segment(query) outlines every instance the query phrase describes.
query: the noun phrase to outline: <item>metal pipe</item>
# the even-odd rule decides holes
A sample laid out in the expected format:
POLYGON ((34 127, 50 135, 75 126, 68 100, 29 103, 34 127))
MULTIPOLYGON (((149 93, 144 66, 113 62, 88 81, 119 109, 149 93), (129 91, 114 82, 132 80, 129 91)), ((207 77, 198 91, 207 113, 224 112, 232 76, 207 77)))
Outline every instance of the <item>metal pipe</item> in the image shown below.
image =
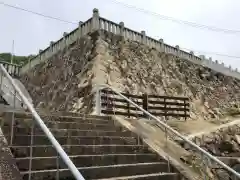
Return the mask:
POLYGON ((215 157, 213 156, 209 153, 200 147, 198 146, 194 143, 183 136, 177 131, 173 129, 169 126, 160 120, 155 116, 150 113, 142 108, 138 105, 123 95, 115 89, 114 88, 104 84, 103 85, 99 85, 100 88, 99 89, 102 87, 102 89, 107 88, 111 89, 112 90, 117 94, 137 108, 155 120, 171 132, 173 133, 195 148, 210 159, 212 160, 229 172, 230 172, 237 177, 240 178, 240 174, 231 168, 215 157))
POLYGON ((14 97, 15 95, 17 99, 21 102, 23 101, 16 95, 18 94, 14 95, 14 92, 11 91, 10 87, 3 83, 3 84, 14 97))
POLYGON ((19 87, 17 86, 12 78, 8 73, 2 64, 0 64, 0 67, 3 72, 7 78, 16 90, 23 101, 26 105, 30 112, 31 112, 37 123, 43 131, 53 145, 53 146, 59 154, 60 156, 68 167, 69 169, 77 180, 85 180, 81 173, 78 170, 66 153, 47 127, 42 120, 35 110, 33 106, 28 102, 28 100, 21 91, 19 87))

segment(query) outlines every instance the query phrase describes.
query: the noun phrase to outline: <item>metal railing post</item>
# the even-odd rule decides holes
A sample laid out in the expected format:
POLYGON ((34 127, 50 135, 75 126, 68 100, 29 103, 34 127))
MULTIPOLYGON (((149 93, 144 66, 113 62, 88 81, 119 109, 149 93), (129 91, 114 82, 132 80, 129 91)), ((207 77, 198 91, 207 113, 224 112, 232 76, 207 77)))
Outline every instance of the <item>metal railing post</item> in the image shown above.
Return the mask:
POLYGON ((14 131, 15 117, 15 115, 13 111, 12 113, 11 122, 11 126, 10 139, 10 143, 9 143, 10 145, 11 147, 13 143, 14 131))
MULTIPOLYGON (((13 143, 14 133, 15 117, 15 113, 13 110, 12 114, 11 125, 11 130, 10 134, 11 132, 10 139, 10 145, 14 144, 13 143)), ((13 99, 13 106, 15 110, 16 107, 16 90, 14 90, 13 99)))
POLYGON ((57 169, 56 176, 56 180, 59 180, 60 176, 60 174, 59 167, 60 169, 59 160, 59 156, 57 152, 56 163, 57 169))
POLYGON ((31 130, 30 143, 30 153, 29 157, 30 155, 29 164, 29 173, 28 180, 31 180, 32 174, 32 164, 33 150, 34 136, 34 124, 35 126, 34 122, 34 120, 31 126, 31 130))

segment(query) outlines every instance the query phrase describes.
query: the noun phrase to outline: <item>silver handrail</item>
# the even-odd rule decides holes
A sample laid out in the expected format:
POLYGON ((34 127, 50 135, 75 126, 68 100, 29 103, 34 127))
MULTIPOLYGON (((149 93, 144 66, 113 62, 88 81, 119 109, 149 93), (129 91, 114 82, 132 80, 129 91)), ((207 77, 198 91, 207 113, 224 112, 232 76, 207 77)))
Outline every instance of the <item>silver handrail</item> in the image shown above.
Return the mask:
POLYGON ((2 83, 2 85, 3 85, 7 88, 8 88, 10 89, 8 89, 10 93, 14 96, 16 96, 16 97, 21 103, 22 101, 20 98, 20 97, 17 96, 18 95, 13 93, 15 92, 12 92, 9 87, 10 86, 5 85, 7 84, 2 83))
POLYGON ((61 146, 50 131, 44 123, 34 108, 28 100, 21 91, 19 87, 17 86, 12 78, 2 64, 0 64, 0 68, 3 73, 18 93, 21 98, 29 110, 32 114, 37 123, 43 131, 58 153, 68 167, 69 169, 77 180, 85 180, 81 173, 78 170, 71 160, 65 152, 61 146))
POLYGON ((183 140, 190 145, 195 148, 199 151, 204 155, 223 168, 229 172, 230 172, 236 177, 240 179, 240 174, 231 168, 215 157, 197 145, 188 139, 183 136, 177 131, 175 130, 152 114, 145 110, 141 107, 129 99, 125 96, 121 94, 121 92, 110 86, 105 84, 101 84, 103 85, 97 85, 97 104, 96 104, 98 113, 99 112, 101 112, 100 108, 101 108, 100 94, 99 94, 101 89, 106 89, 106 88, 110 89, 118 95, 140 110, 144 113, 148 115, 150 117, 155 120, 165 128, 183 140))

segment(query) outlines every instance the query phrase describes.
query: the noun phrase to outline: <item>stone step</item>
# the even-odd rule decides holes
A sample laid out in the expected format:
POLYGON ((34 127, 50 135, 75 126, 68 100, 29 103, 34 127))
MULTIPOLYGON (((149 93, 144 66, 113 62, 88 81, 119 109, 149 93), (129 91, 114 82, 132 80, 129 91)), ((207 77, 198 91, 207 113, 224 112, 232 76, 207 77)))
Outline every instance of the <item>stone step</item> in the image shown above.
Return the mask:
POLYGON ((45 122, 48 128, 63 129, 74 129, 89 130, 93 130, 91 129, 98 130, 118 130, 123 129, 119 126, 120 127, 117 127, 113 124, 103 124, 87 123, 76 123, 62 122, 58 122, 48 121, 50 122, 45 122))
POLYGON ((114 123, 114 120, 109 116, 92 116, 88 115, 78 116, 72 116, 66 115, 60 116, 56 116, 52 115, 54 116, 40 116, 44 119, 54 121, 71 122, 79 122, 83 121, 86 122, 95 122, 110 123, 114 123))
POLYGON ((116 177, 100 179, 94 179, 97 180, 180 180, 180 177, 178 173, 164 173, 160 172, 162 173, 145 174, 141 175, 128 176, 120 177, 116 177))
MULTIPOLYGON (((50 116, 45 116, 41 117, 43 121, 56 121, 60 122, 77 123, 88 123, 105 124, 114 124, 114 120, 110 119, 112 118, 107 117, 99 119, 95 118, 87 117, 68 117, 50 116)), ((20 121, 24 120, 25 121, 33 121, 33 118, 31 117, 23 118, 19 117, 15 117, 15 120, 20 121)))
MULTIPOLYGON (((128 145, 126 144, 132 145, 136 144, 140 145, 140 142, 142 145, 142 141, 132 137, 128 137, 110 136, 70 136, 72 137, 64 136, 55 136, 55 137, 60 144, 63 145, 79 144, 84 145, 88 145, 105 144, 109 144, 128 145)), ((13 138, 12 145, 19 146, 29 146, 31 143, 31 136, 29 135, 20 135, 16 134, 13 138)), ((33 138, 33 144, 31 145, 51 145, 50 141, 48 139, 45 135, 34 135, 33 138)), ((8 142, 9 144, 10 142, 10 136, 5 136, 8 142)))
MULTIPOLYGON (((150 174, 164 172, 168 172, 168 167, 167 163, 161 162, 151 162, 153 163, 149 163, 127 164, 122 164, 106 166, 102 166, 82 167, 78 168, 81 173, 86 180, 93 179, 98 179, 107 178, 118 177, 121 173, 121 176, 130 176, 137 175, 150 174)), ((31 172, 31 180, 38 180, 55 179, 56 176, 57 178, 57 172, 59 172, 59 176, 62 179, 74 180, 75 179, 72 175, 70 171, 67 169, 55 169, 51 170, 44 170, 34 171, 28 172, 30 171, 22 171, 21 173, 23 176, 23 180, 28 180, 28 177, 31 172)))
MULTIPOLYGON (((110 130, 112 131, 106 130, 88 130, 70 129, 49 129, 53 134, 55 136, 117 136, 132 137, 136 136, 135 134, 130 131, 125 130, 121 131, 116 131, 110 130)), ((13 129, 13 134, 30 135, 31 135, 32 130, 31 128, 27 128, 20 126, 14 126, 13 129)), ((4 126, 2 128, 3 133, 7 136, 10 135, 11 130, 10 127, 4 126)), ((34 128, 33 133, 35 135, 44 135, 44 132, 39 128, 34 128)))
MULTIPOLYGON (((58 129, 74 129, 89 130, 93 130, 91 129, 98 130, 120 130, 123 128, 120 126, 116 126, 113 124, 107 124, 87 123, 68 122, 54 121, 44 121, 45 125, 49 128, 58 129)), ((38 127, 38 125, 32 120, 21 120, 17 119, 19 120, 14 121, 14 126, 17 126, 29 128, 32 127, 32 124, 35 123, 34 127, 38 127)), ((9 127, 10 130, 11 128, 11 126, 10 121, 7 125, 4 121, 4 125, 2 126, 9 127)))
MULTIPOLYGON (((104 166, 120 164, 132 164, 139 163, 156 162, 163 161, 155 154, 151 153, 145 154, 113 154, 91 155, 81 155, 69 156, 76 167, 81 167, 100 166, 104 166)), ((33 157, 32 160, 32 166, 31 170, 34 170, 55 169, 59 167, 63 169, 67 167, 60 157, 54 156, 52 157, 33 157)), ((28 157, 26 158, 16 158, 16 162, 18 167, 20 171, 25 171, 29 170, 29 168, 30 158, 28 157)))
MULTIPOLYGON (((39 114, 41 118, 48 117, 54 117, 58 118, 59 116, 59 118, 74 119, 78 118, 81 119, 85 118, 89 119, 104 120, 108 120, 112 118, 109 116, 104 116, 92 115, 76 113, 64 112, 53 112, 49 113, 39 112, 38 110, 38 114, 39 114)), ((15 112, 14 115, 17 118, 32 118, 32 114, 27 112, 15 112)))
MULTIPOLYGON (((124 153, 128 154, 133 153, 147 153, 152 152, 147 146, 139 145, 62 145, 63 148, 68 155, 75 155, 82 154, 80 155, 89 154, 117 154, 124 153)), ((32 156, 35 157, 41 157, 56 156, 57 154, 56 150, 50 145, 40 145, 38 146, 32 146, 32 156)), ((15 158, 16 157, 29 157, 30 155, 30 146, 10 146, 12 152, 15 158)))

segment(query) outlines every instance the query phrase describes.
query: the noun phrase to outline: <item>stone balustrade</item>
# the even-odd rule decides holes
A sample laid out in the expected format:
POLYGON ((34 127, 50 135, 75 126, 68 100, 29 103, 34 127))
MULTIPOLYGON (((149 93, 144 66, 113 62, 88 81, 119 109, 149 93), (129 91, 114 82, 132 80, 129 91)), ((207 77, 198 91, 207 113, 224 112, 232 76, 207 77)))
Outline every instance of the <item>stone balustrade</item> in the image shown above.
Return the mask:
POLYGON ((53 41, 50 42, 50 46, 44 50, 40 50, 38 55, 37 55, 30 60, 28 64, 24 65, 21 69, 20 73, 24 73, 39 63, 48 59, 52 56, 73 43, 79 38, 87 34, 88 33, 93 32, 97 30, 105 30, 114 34, 123 36, 126 39, 139 42, 166 53, 175 55, 182 59, 190 60, 193 63, 205 66, 214 70, 222 73, 228 76, 231 76, 240 79, 240 74, 237 69, 234 70, 230 67, 226 67, 223 63, 219 65, 218 61, 213 61, 211 58, 207 59, 204 55, 198 56, 194 55, 194 51, 189 53, 180 49, 179 45, 174 47, 164 43, 164 39, 157 40, 147 36, 145 31, 137 32, 126 27, 125 28, 124 22, 116 23, 106 19, 99 16, 99 13, 97 9, 93 9, 93 16, 85 22, 79 22, 78 27, 69 33, 64 32, 62 38, 55 42, 53 41))

